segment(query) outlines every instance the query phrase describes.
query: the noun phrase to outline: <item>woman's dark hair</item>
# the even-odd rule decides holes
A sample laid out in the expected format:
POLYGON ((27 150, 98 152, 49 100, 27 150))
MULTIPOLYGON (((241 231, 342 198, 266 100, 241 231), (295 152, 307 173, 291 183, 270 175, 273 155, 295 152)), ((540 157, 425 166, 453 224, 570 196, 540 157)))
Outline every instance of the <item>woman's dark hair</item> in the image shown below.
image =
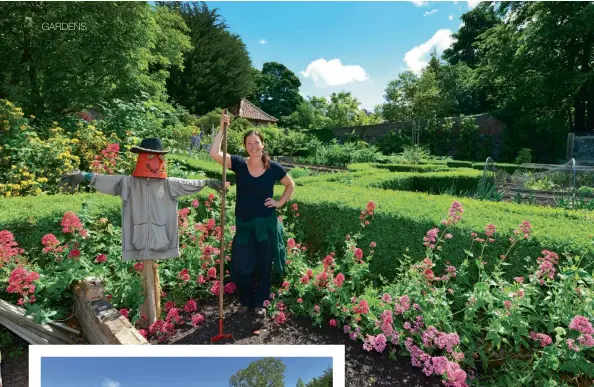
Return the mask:
MULTIPOLYGON (((245 148, 246 146, 246 141, 247 137, 251 135, 255 135, 259 137, 260 141, 264 144, 264 140, 262 135, 257 131, 253 130, 251 130, 244 135, 243 142, 245 148)), ((270 158, 265 148, 262 152, 262 160, 265 169, 268 169, 270 165, 270 158)))

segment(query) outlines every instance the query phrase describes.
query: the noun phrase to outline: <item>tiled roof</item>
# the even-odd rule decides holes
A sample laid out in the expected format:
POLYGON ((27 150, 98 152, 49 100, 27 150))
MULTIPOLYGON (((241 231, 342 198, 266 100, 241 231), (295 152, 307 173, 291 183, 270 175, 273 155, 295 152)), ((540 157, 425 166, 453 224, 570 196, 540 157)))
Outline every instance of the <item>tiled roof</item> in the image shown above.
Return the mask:
POLYGON ((235 106, 229 111, 236 116, 242 117, 248 119, 261 121, 272 122, 276 122, 279 120, 274 117, 266 113, 245 99, 242 99, 239 106, 235 106))

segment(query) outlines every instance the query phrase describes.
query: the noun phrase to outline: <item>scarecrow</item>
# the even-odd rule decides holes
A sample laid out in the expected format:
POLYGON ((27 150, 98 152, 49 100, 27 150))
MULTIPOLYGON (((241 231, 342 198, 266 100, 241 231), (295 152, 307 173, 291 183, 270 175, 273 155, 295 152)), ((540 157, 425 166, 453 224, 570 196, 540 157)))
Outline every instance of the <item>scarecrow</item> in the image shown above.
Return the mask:
POLYGON ((70 172, 63 175, 60 186, 66 188, 70 187, 70 193, 74 192, 77 186, 84 180, 88 180, 91 186, 101 193, 120 196, 122 200, 122 257, 123 261, 139 260, 144 262, 143 283, 146 299, 140 310, 141 314, 147 314, 149 326, 160 319, 160 291, 157 267, 153 261, 179 257, 178 212, 178 197, 197 193, 207 186, 223 194, 225 184, 217 180, 193 180, 167 177, 165 156, 170 150, 165 150, 159 138, 148 138, 142 140, 140 144, 131 148, 130 151, 138 154, 136 166, 132 176, 118 175, 107 175, 77 171, 70 172))

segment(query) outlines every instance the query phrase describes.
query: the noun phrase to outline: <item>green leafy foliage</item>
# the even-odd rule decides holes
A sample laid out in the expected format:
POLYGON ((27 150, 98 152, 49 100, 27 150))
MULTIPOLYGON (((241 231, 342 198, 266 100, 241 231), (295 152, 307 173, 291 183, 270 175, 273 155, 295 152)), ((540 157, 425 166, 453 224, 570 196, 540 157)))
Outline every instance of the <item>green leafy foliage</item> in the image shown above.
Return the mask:
POLYGON ((286 370, 286 366, 280 359, 272 358, 263 358, 249 364, 247 368, 241 370, 231 376, 229 383, 229 387, 284 387, 284 374, 286 370))

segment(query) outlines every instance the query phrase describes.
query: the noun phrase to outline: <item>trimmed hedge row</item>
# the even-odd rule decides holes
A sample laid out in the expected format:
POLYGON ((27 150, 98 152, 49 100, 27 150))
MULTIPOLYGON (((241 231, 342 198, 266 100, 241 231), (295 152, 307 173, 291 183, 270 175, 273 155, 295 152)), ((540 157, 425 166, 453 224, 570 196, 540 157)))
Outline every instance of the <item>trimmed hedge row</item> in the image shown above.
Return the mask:
MULTIPOLYGON (((293 196, 293 202, 298 202, 301 215, 297 226, 313 251, 320 251, 324 254, 342 246, 346 234, 356 232, 360 226, 358 217, 369 201, 374 201, 376 205, 374 218, 367 229, 361 245, 367 255, 369 243, 373 241, 377 243, 371 269, 374 274, 393 278, 404 254, 416 259, 424 257, 423 237, 427 231, 439 225, 440 220, 446 217, 452 201, 460 200, 464 208, 463 221, 455 227, 454 238, 447 241, 442 257, 458 267, 465 257, 464 249, 469 248, 471 232, 481 232, 488 223, 496 225, 495 243, 486 250, 485 256, 489 268, 509 246, 508 238, 516 227, 524 220, 530 221, 534 228, 532 240, 522 241, 507 261, 514 267, 509 272, 511 276, 526 275, 524 264, 535 261, 544 248, 561 254, 565 252, 582 255, 584 266, 593 261, 594 245, 589 237, 594 227, 594 216, 591 212, 572 211, 511 203, 489 202, 443 195, 432 195, 402 191, 397 192, 357 186, 346 186, 325 181, 297 187, 293 196)), ((30 253, 40 253, 42 247, 40 241, 46 233, 59 231, 59 223, 65 211, 81 211, 83 200, 88 200, 90 214, 106 217, 116 224, 121 223, 121 203, 120 198, 96 193, 92 194, 62 195, 0 199, 0 230, 6 229, 13 232, 18 243, 30 253)), ((203 201, 211 191, 207 188, 196 195, 182 198, 180 207, 187 205, 195 196, 203 201)), ((283 187, 276 186, 274 196, 279 197, 283 191, 283 187)), ((234 201, 235 193, 233 186, 227 196, 234 201)))
POLYGON ((451 169, 445 165, 429 164, 414 165, 396 164, 374 164, 375 167, 379 169, 387 169, 392 172, 417 172, 421 173, 430 172, 449 171, 451 169))
MULTIPOLYGON (((464 208, 463 221, 455 227, 454 238, 449 240, 442 255, 443 261, 448 260, 457 267, 466 257, 464 250, 469 248, 471 231, 481 233, 489 222, 496 226, 495 243, 486 248, 485 257, 489 268, 509 247, 509 237, 522 221, 529 220, 533 227, 533 236, 530 240, 519 243, 515 251, 507 260, 512 265, 511 276, 526 275, 525 264, 534 262, 544 248, 560 253, 567 252, 583 256, 584 266, 593 261, 594 245, 589 237, 594 229, 594 217, 592 213, 509 203, 483 201, 471 199, 462 199, 446 195, 432 195, 402 191, 393 191, 353 186, 345 187, 335 183, 320 182, 296 188, 294 199, 298 203, 301 215, 299 227, 314 250, 321 250, 324 254, 343 244, 346 233, 359 230, 359 215, 369 201, 374 201, 376 205, 375 216, 365 233, 362 246, 367 254, 370 241, 375 241, 377 245, 371 267, 373 273, 392 279, 404 254, 419 260, 426 255, 422 240, 426 232, 440 224, 441 219, 446 218, 450 205, 456 200, 461 202, 464 208)), ((283 190, 277 189, 277 195, 281 194, 283 190)))
MULTIPOLYGON (((114 196, 98 193, 83 193, 72 195, 58 195, 17 197, 5 199, 0 199, 0 231, 6 229, 13 233, 18 244, 26 253, 39 256, 43 247, 41 243, 42 237, 48 233, 54 233, 60 240, 60 222, 65 212, 70 211, 78 213, 82 210, 84 200, 88 203, 88 214, 93 217, 98 216, 107 218, 116 225, 121 225, 121 200, 119 196, 114 196)), ((180 208, 190 205, 191 200, 198 198, 202 203, 209 195, 215 191, 207 187, 197 194, 180 198, 180 208)), ((235 199, 235 190, 232 185, 227 196, 231 200, 235 199)))
POLYGON ((425 163, 414 165, 409 164, 387 163, 355 163, 347 165, 347 169, 351 171, 358 171, 376 169, 387 169, 393 172, 429 172, 446 171, 451 170, 445 163, 439 164, 436 163, 432 164, 423 164, 425 163))
POLYGON ((446 164, 448 167, 455 168, 465 167, 468 168, 472 168, 473 162, 469 161, 453 160, 448 160, 446 164))
MULTIPOLYGON (((203 171, 208 178, 213 179, 222 180, 222 166, 217 163, 213 161, 212 162, 199 160, 187 156, 175 155, 168 155, 168 159, 177 161, 182 164, 190 168, 195 171, 203 171)), ((227 175, 226 180, 234 184, 236 180, 235 179, 235 173, 231 170, 227 168, 227 175)))
MULTIPOLYGON (((494 163, 495 168, 502 170, 508 173, 512 174, 517 170, 521 169, 520 165, 507 163, 494 163)), ((473 163, 471 168, 482 170, 484 170, 485 164, 486 163, 473 163)))
POLYGON ((473 169, 436 172, 417 173, 411 172, 391 172, 385 169, 375 168, 361 170, 354 172, 337 173, 303 177, 295 179, 296 185, 301 186, 322 182, 331 182, 338 183, 349 186, 356 186, 394 190, 429 192, 437 193, 445 190, 454 189, 456 193, 475 190, 482 177, 482 172, 473 169))

